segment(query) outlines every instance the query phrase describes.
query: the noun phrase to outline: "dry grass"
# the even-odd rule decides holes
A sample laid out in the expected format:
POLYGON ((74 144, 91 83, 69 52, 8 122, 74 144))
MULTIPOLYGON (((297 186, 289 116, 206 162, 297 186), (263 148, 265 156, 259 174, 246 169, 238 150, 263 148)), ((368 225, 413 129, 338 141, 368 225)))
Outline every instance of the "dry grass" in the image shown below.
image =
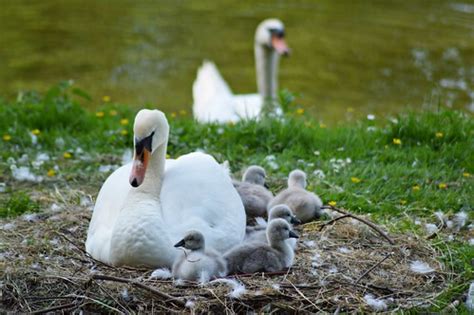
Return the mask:
POLYGON ((265 312, 278 311, 330 312, 341 311, 374 311, 365 303, 364 296, 370 294, 385 301, 390 310, 429 306, 443 290, 456 276, 438 261, 439 253, 424 240, 413 235, 390 235, 396 245, 391 245, 375 231, 364 224, 347 217, 322 228, 322 222, 313 222, 299 227, 300 239, 293 268, 277 274, 259 274, 238 276, 234 278, 245 285, 246 293, 239 298, 230 297, 231 288, 224 284, 205 284, 186 283, 179 286, 168 280, 150 279, 151 270, 111 267, 94 260, 84 252, 84 242, 91 213, 85 205, 81 206, 77 201, 82 192, 70 191, 64 195, 57 191, 51 196, 51 200, 60 200, 64 211, 40 215, 36 222, 27 222, 22 217, 8 222, 15 226, 5 225, 7 221, 2 222, 0 233, 3 247, 0 262, 3 271, 1 283, 1 297, 3 311, 22 312, 64 311, 119 312, 127 313, 140 312, 186 311, 229 313, 252 310, 265 312), (436 271, 425 275, 413 273, 408 265, 415 260, 421 260, 429 264, 436 271), (100 274, 121 279, 99 280, 100 274))

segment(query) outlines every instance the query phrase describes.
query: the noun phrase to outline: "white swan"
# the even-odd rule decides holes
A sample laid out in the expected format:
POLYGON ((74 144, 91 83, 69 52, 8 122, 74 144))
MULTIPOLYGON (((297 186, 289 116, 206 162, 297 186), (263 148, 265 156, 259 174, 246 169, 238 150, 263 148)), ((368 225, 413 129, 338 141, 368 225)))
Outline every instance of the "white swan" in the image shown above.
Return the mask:
POLYGON ((178 253, 172 245, 191 229, 199 230, 205 237, 208 245, 223 253, 243 240, 245 232, 245 210, 228 174, 211 156, 201 153, 193 153, 182 156, 176 160, 165 160, 169 129, 168 123, 164 114, 157 110, 141 110, 136 117, 134 126, 135 142, 134 161, 116 170, 104 183, 99 193, 90 224, 86 244, 86 251, 94 258, 109 264, 137 266, 142 265, 153 267, 165 266, 170 268, 178 253), (127 179, 130 174, 130 183, 127 179))
POLYGON ((277 102, 277 80, 279 56, 288 54, 289 50, 284 40, 284 25, 279 19, 267 19, 260 23, 256 30, 254 47, 258 90, 258 94, 252 94, 234 95, 229 87, 222 77, 214 64, 209 61, 205 61, 198 71, 196 80, 193 85, 193 113, 198 122, 235 122, 244 118, 256 118, 262 111, 264 104, 269 107, 264 110, 271 111, 277 102))

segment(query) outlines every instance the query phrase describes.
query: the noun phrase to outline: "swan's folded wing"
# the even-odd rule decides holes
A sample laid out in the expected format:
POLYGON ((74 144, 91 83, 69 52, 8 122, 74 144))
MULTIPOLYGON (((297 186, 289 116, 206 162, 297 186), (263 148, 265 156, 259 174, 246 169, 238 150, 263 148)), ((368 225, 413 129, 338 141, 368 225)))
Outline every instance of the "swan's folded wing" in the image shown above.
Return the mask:
POLYGON ((169 231, 173 238, 179 241, 188 230, 193 229, 200 231, 205 236, 206 244, 221 252, 226 250, 242 241, 245 233, 245 211, 239 196, 236 191, 227 172, 209 155, 201 153, 191 153, 179 158, 166 169, 161 192, 161 201, 164 219, 167 225, 171 227, 169 231))
POLYGON ((193 84, 193 113, 195 118, 200 122, 210 122, 215 121, 219 122, 234 121, 238 120, 238 117, 234 114, 233 97, 233 93, 228 85, 222 77, 214 63, 209 61, 204 61, 202 66, 198 70, 196 79, 193 84))
POLYGON ((130 173, 132 164, 128 163, 113 172, 104 183, 100 191, 95 204, 88 232, 86 243, 86 251, 96 259, 107 262, 109 258, 110 242, 112 231, 119 213, 123 206, 131 187, 128 181, 128 177, 130 173))
POLYGON ((234 109, 236 115, 242 119, 250 119, 258 117, 261 111, 262 103, 263 105, 262 97, 258 94, 240 94, 238 95, 234 95, 235 108, 234 109))

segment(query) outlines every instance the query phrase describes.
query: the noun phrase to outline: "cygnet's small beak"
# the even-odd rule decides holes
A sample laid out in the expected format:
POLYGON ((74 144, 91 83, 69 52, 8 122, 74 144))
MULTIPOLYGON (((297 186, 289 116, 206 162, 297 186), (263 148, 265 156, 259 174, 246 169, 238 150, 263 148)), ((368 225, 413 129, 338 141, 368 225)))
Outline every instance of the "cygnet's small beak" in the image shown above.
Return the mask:
POLYGON ((272 37, 272 46, 278 54, 285 56, 289 56, 290 52, 290 48, 287 45, 283 37, 282 37, 274 35, 272 37))
POLYGON ((182 240, 175 244, 174 247, 178 248, 179 247, 184 247, 185 243, 185 241, 183 238, 182 240))
POLYGON ((292 238, 299 238, 299 237, 295 232, 291 231, 289 233, 289 237, 292 238))
POLYGON ((292 216, 290 220, 291 225, 292 224, 296 224, 295 225, 303 223, 295 216, 292 216))
POLYGON ((265 182, 263 186, 267 189, 269 189, 269 187, 267 183, 265 182))
POLYGON ((144 180, 146 172, 152 149, 152 140, 154 132, 149 136, 140 140, 135 140, 135 150, 134 157, 131 174, 130 175, 129 181, 132 186, 136 188, 142 184, 144 180))

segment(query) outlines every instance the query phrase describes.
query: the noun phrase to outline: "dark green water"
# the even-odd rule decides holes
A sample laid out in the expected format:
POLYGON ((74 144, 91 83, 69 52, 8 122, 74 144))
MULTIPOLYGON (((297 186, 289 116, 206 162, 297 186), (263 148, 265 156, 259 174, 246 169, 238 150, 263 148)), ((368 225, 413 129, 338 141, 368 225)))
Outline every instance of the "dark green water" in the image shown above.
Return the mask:
POLYGON ((213 1, 51 0, 45 1, 1 0, 0 8, 0 95, 13 98, 19 90, 33 88, 42 91, 61 80, 73 79, 77 86, 91 93, 94 99, 88 106, 93 108, 100 105, 102 96, 109 95, 114 100, 139 106, 148 102, 169 112, 185 109, 189 112, 192 102, 191 89, 197 68, 205 57, 214 61, 235 93, 256 92, 253 55, 253 36, 256 25, 266 17, 278 17, 286 23, 287 41, 294 52, 290 58, 282 60, 280 70, 280 87, 302 94, 297 100, 309 111, 325 120, 339 120, 349 115, 357 116, 398 112, 410 107, 419 107, 428 102, 474 111, 474 1, 333 1, 213 1))

